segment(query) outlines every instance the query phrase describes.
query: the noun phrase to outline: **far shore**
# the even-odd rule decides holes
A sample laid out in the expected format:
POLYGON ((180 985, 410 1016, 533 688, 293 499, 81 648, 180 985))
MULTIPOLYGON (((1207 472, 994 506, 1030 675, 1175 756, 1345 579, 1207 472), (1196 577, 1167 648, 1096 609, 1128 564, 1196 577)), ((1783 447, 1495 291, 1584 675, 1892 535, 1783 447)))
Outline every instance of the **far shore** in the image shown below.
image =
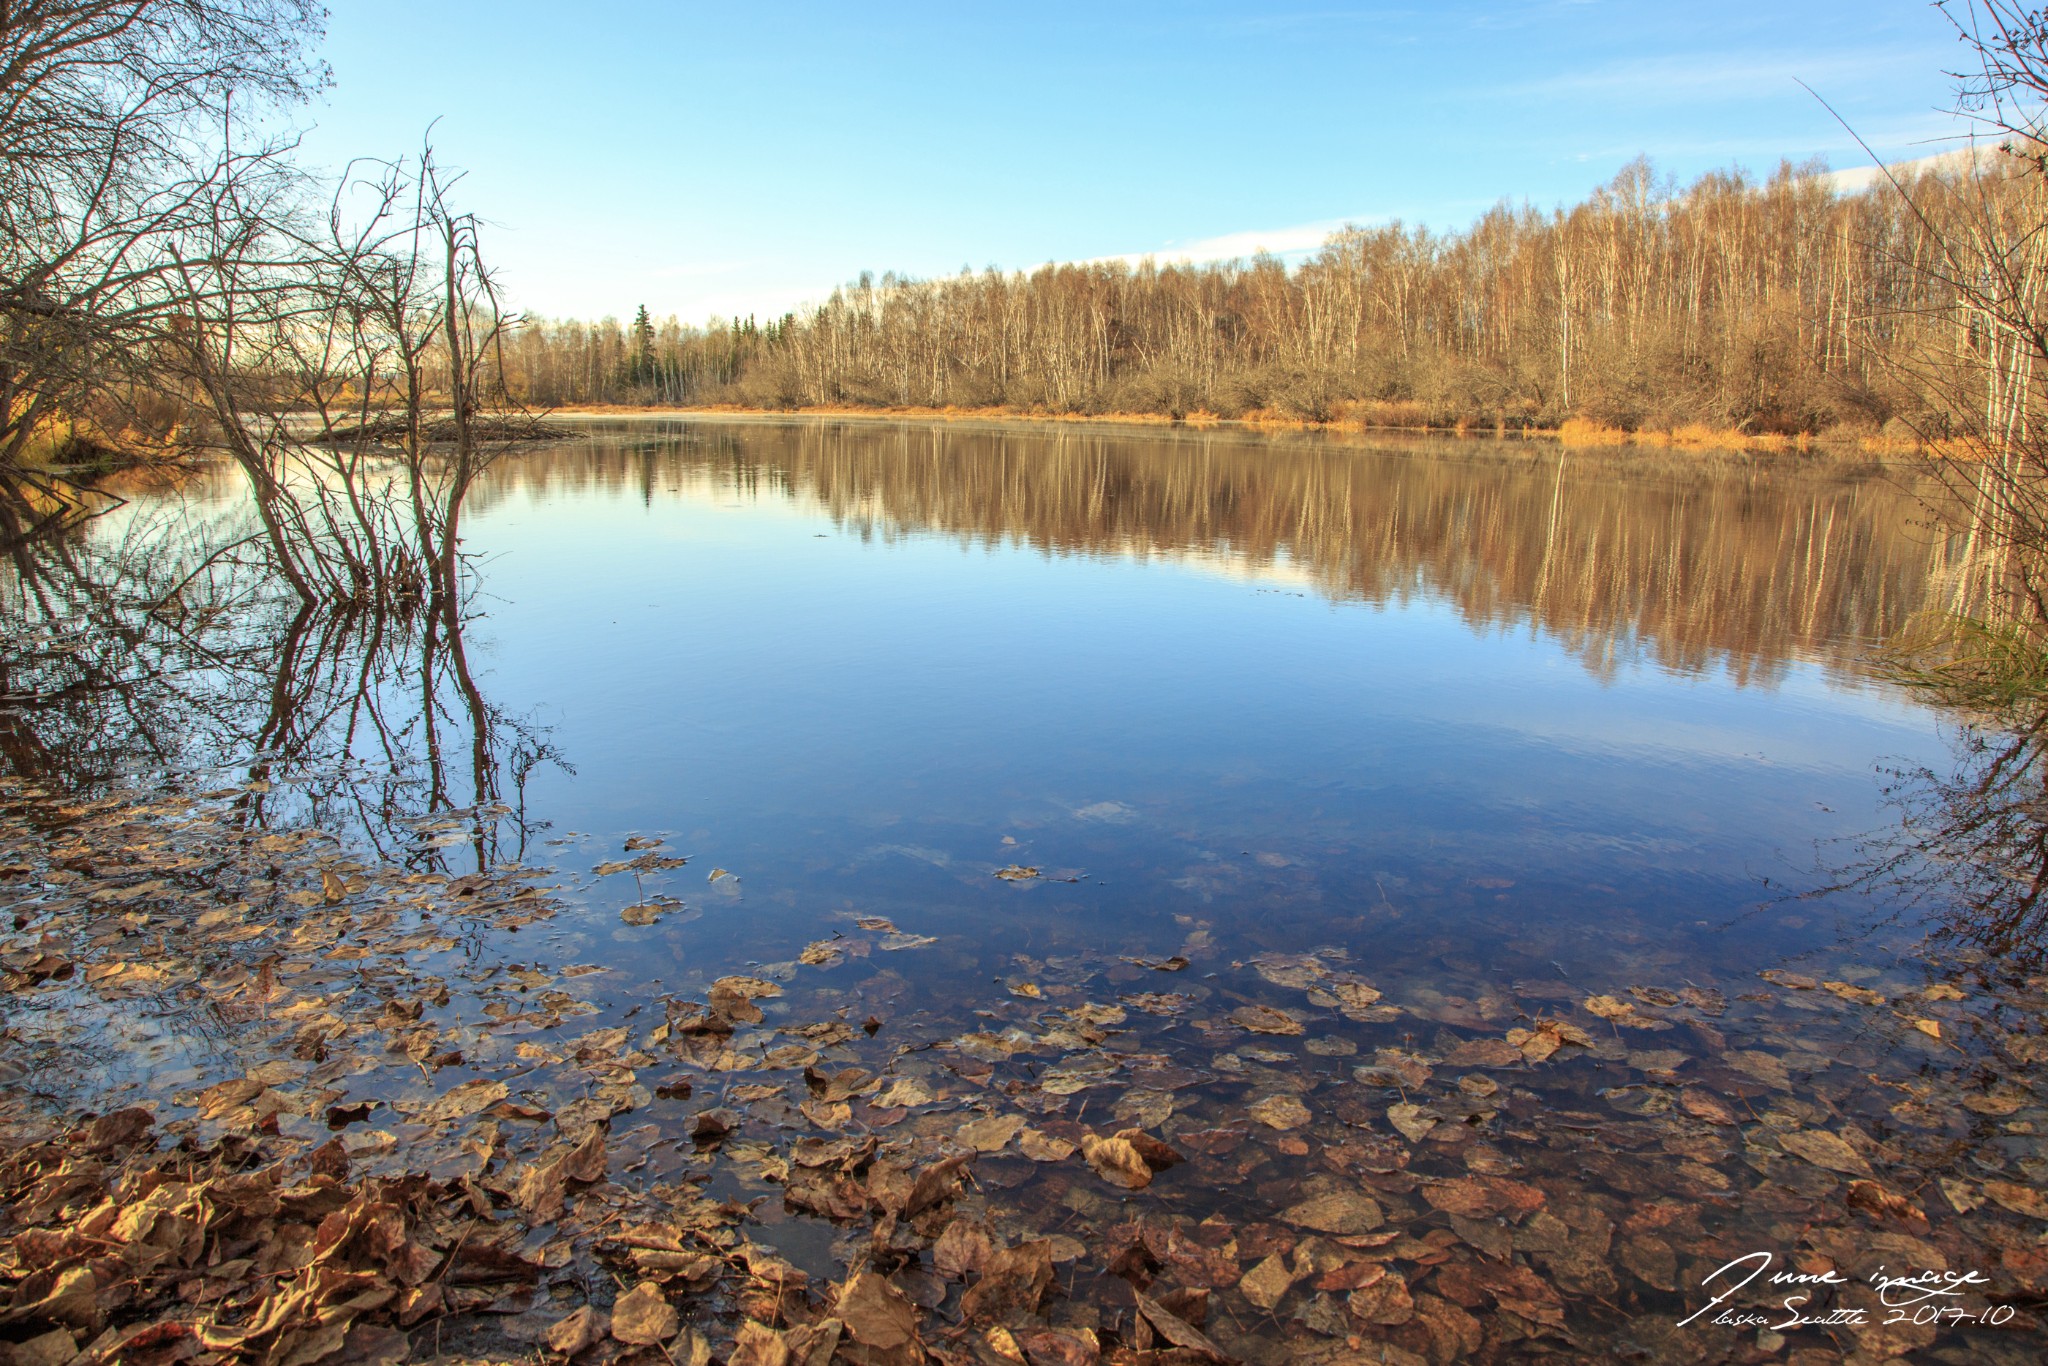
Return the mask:
POLYGON ((1323 433, 1376 437, 1440 437, 1548 442, 1567 447, 1621 447, 1754 454, 1800 454, 1868 461, 1894 460, 1926 453, 1916 441, 1875 435, 1751 433, 1700 426, 1629 431, 1575 418, 1555 427, 1515 427, 1469 423, 1438 425, 1375 422, 1346 418, 1320 422, 1263 412, 1230 419, 1199 411, 1180 417, 1148 412, 1076 413, 1005 407, 947 407, 826 405, 791 408, 767 408, 722 404, 669 407, 586 403, 547 410, 549 416, 639 419, 701 418, 726 420, 826 418, 836 420, 951 423, 1026 423, 1239 431, 1258 433, 1323 433))

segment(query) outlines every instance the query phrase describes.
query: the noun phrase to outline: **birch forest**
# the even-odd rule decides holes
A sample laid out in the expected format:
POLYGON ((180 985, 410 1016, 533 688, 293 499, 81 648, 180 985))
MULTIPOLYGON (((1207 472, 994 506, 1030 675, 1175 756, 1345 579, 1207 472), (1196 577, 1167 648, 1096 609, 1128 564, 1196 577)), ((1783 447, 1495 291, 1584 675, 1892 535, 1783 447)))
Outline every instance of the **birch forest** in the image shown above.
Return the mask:
POLYGON ((1626 431, 1704 428, 1751 433, 1942 436, 1976 412, 1952 402, 1959 386, 1994 404, 2000 336, 1972 285, 1994 275, 2031 292, 2038 243, 2014 226, 2042 220, 2042 184, 2023 159, 1988 150, 1942 156, 1848 189, 1821 164, 1783 165, 1765 179, 1732 168, 1681 186, 1638 159, 1580 204, 1550 211, 1502 203, 1460 232, 1393 224, 1346 227, 1295 267, 1269 255, 1214 264, 1091 262, 923 279, 865 274, 815 306, 771 321, 715 319, 701 328, 638 313, 631 321, 534 320, 506 344, 503 379, 513 395, 533 405, 726 403, 772 409, 838 406, 1000 408, 1053 413, 1240 417, 1516 430, 1580 420, 1626 431))

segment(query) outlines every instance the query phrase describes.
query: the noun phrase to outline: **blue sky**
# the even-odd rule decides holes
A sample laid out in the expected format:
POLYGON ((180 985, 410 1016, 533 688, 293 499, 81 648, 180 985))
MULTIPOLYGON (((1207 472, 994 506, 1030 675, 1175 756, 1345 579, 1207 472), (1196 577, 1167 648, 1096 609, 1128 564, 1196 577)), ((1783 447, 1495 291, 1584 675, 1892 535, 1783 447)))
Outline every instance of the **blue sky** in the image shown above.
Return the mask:
POLYGON ((1939 152, 1956 130, 1944 71, 1965 57, 1941 16, 1922 0, 1446 0, 1432 4, 905 4, 721 3, 335 0, 326 50, 337 84, 309 114, 308 153, 326 163, 413 150, 432 119, 439 157, 468 171, 461 197, 495 226, 488 245, 517 304, 544 315, 627 315, 643 301, 658 315, 779 314, 868 269, 920 275, 1130 254, 1189 255, 1304 249, 1343 221, 1462 225, 1502 197, 1546 206, 1576 200, 1641 152, 1681 179, 1735 162, 1765 173, 1785 157, 1857 166, 1864 153, 1798 81, 1814 87, 1888 160, 1939 152))

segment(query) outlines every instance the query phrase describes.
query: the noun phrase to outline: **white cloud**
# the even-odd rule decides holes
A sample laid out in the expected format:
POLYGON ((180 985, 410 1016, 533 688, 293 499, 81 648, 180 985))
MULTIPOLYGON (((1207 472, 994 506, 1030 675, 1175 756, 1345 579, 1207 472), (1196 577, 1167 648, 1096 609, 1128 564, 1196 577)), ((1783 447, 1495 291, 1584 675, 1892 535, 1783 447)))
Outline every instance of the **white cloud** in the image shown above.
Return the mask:
POLYGON ((1927 57, 1921 49, 1870 49, 1827 56, 1760 54, 1666 57, 1630 61, 1499 88, 1501 93, 1513 96, 1599 96, 1668 102, 1694 100, 1704 96, 1730 100, 1793 93, 1801 82, 1825 94, 1828 87, 1849 88, 1900 72, 1920 73, 1927 57))
POLYGON ((1349 226, 1369 225, 1386 221, 1382 214, 1320 221, 1276 228, 1248 230, 1162 246, 1156 250, 1087 258, 1074 264, 1121 262, 1134 266, 1149 260, 1159 264, 1182 263, 1197 264, 1247 258, 1264 251, 1285 259, 1302 257, 1320 248, 1329 236, 1349 226))

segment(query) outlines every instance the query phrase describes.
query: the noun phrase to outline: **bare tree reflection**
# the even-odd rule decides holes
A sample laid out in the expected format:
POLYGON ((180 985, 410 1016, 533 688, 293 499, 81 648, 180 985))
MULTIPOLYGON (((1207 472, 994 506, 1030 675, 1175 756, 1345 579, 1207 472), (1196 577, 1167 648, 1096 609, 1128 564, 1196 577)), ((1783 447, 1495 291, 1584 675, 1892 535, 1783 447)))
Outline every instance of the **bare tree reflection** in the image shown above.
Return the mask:
POLYGON ((1961 712, 1953 732, 1950 764, 1944 772, 1926 766, 1886 770, 1880 785, 1885 802, 1899 816, 1896 826, 1857 840, 1850 856, 1832 869, 1828 884, 1807 895, 1821 897, 1849 893, 1881 898, 1924 916, 1936 960, 1989 958, 2015 969, 2032 970, 2048 962, 2048 705, 2034 704, 1961 712))
POLYGON ((433 590, 408 610, 355 610, 304 600, 250 542, 246 503, 223 515, 197 512, 208 501, 154 497, 75 536, 22 547, 0 573, 0 753, 13 771, 53 793, 89 800, 141 779, 204 788, 239 787, 234 817, 246 831, 307 824, 359 842, 380 857, 426 872, 480 871, 524 855, 534 828, 525 813, 525 783, 540 766, 559 760, 542 729, 489 700, 468 662, 464 600, 452 566, 432 565, 433 590))

